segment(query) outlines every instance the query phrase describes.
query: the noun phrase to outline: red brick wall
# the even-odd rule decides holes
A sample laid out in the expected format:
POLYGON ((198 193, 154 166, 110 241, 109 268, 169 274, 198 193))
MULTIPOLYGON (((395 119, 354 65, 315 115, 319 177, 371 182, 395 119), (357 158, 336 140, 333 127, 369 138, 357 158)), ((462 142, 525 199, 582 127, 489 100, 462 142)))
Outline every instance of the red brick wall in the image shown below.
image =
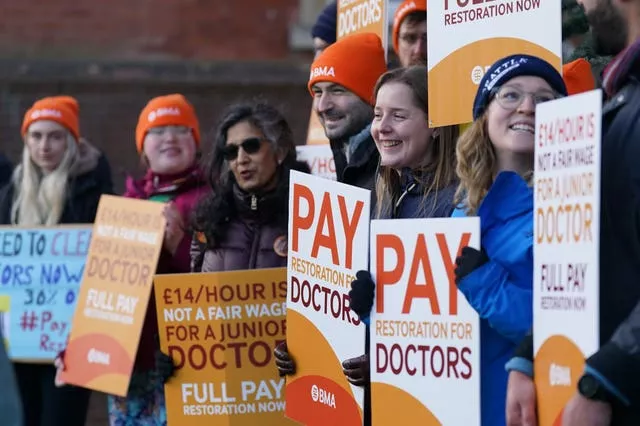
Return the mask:
POLYGON ((104 57, 121 58, 164 57, 208 60, 249 58, 254 59, 280 59, 289 56, 288 31, 297 14, 298 0, 54 0, 3 0, 0 22, 0 55, 63 57, 104 57))

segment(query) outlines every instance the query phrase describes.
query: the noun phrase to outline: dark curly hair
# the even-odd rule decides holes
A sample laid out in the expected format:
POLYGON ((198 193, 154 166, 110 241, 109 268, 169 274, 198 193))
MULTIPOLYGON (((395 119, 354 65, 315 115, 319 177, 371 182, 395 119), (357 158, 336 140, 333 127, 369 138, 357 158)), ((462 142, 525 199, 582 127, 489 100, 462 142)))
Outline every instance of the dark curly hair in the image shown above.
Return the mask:
POLYGON ((193 230, 205 234, 207 247, 214 248, 224 237, 228 227, 223 225, 237 214, 234 197, 235 178, 223 156, 222 152, 227 143, 227 132, 233 126, 242 122, 247 122, 259 129, 271 144, 274 152, 281 152, 285 154, 283 161, 278 167, 278 182, 274 194, 283 200, 275 204, 282 207, 282 211, 261 212, 261 219, 268 220, 273 218, 285 223, 288 219, 288 202, 289 171, 293 169, 309 173, 309 166, 305 163, 301 163, 296 160, 296 150, 292 132, 285 118, 276 108, 264 102, 233 104, 222 116, 216 130, 213 150, 210 156, 208 168, 208 184, 212 190, 211 194, 205 197, 196 207, 193 218, 193 230))

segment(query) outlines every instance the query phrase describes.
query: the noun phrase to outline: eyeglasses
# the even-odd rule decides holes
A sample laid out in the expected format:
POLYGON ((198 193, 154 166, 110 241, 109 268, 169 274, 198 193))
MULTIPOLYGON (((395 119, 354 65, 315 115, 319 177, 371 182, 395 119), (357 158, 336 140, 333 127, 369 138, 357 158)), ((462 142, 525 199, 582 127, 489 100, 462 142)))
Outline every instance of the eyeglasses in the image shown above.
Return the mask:
POLYGON ((150 128, 148 131, 149 134, 157 136, 161 136, 166 133, 170 133, 171 135, 178 136, 183 136, 189 134, 191 130, 188 126, 172 125, 168 125, 166 126, 159 126, 150 128))
POLYGON ((535 106, 536 105, 557 99, 562 96, 550 90, 544 90, 536 93, 526 92, 515 86, 502 86, 492 91, 492 95, 500 105, 506 109, 513 110, 519 107, 523 102, 526 96, 531 96, 535 106))
POLYGON ((238 156, 239 151, 240 147, 249 155, 257 153, 261 147, 262 139, 255 137, 251 137, 253 138, 248 138, 239 144, 232 144, 228 143, 222 150, 222 155, 227 161, 231 161, 235 160, 238 156))

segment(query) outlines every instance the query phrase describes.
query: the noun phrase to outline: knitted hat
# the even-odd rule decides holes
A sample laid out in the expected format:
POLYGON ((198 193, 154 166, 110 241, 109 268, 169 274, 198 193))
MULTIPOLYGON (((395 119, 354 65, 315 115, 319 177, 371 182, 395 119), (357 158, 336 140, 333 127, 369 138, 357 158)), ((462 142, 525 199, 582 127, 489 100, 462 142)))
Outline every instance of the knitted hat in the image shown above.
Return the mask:
POLYGON ((521 54, 516 54, 500 59, 493 64, 483 77, 478 88, 473 105, 473 119, 475 120, 481 116, 489 102, 493 89, 499 87, 515 77, 522 76, 536 76, 545 80, 551 87, 555 91, 565 96, 567 95, 567 90, 562 77, 554 67, 544 60, 533 56, 521 54))
POLYGON ((144 139, 149 129, 156 127, 171 125, 177 125, 189 127, 192 131, 196 145, 200 144, 200 134, 199 123, 194 108, 182 94, 169 94, 171 95, 161 96, 151 99, 141 112, 136 129, 136 144, 138 152, 142 152, 143 148, 144 139))
POLYGON ((594 90, 596 87, 595 79, 593 75, 590 63, 585 58, 579 58, 562 66, 563 67, 563 79, 567 88, 568 95, 571 95, 594 90))
POLYGON ((355 94, 368 103, 373 105, 373 90, 378 79, 387 69, 384 52, 380 38, 372 33, 361 33, 350 35, 340 39, 328 47, 316 58, 311 67, 310 77, 308 88, 313 96, 312 86, 319 82, 332 82, 342 86, 355 94))
POLYGON ((336 26, 337 16, 337 1, 331 1, 323 10, 318 17, 316 22, 312 28, 311 33, 313 38, 317 37, 329 44, 333 44, 336 40, 336 34, 337 30, 336 26))
POLYGON ((79 126, 79 106, 77 100, 70 96, 56 96, 43 98, 35 102, 29 110, 25 114, 21 129, 22 136, 26 134, 31 124, 37 121, 44 120, 54 121, 69 130, 78 142, 80 137, 79 126))
POLYGON ((407 15, 414 12, 425 12, 425 18, 426 20, 427 0, 404 0, 399 6, 396 11, 394 17, 392 33, 392 38, 394 51, 398 54, 399 36, 400 26, 407 15))

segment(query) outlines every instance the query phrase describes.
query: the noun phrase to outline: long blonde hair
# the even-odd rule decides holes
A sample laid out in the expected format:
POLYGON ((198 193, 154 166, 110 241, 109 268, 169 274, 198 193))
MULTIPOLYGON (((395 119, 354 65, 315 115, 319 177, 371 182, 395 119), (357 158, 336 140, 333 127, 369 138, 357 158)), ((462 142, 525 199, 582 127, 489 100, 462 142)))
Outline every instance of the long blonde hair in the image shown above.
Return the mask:
POLYGON ((44 174, 33 161, 26 143, 23 149, 21 164, 17 166, 13 174, 12 181, 14 192, 11 214, 11 223, 16 225, 29 226, 36 226, 45 225, 50 226, 58 224, 62 215, 65 203, 67 187, 71 167, 74 163, 78 155, 77 142, 71 133, 67 132, 67 149, 58 167, 50 173, 44 174))
MULTIPOLYGON (((459 133, 458 126, 447 126, 438 128, 437 136, 428 142, 430 151, 427 157, 433 160, 423 165, 416 171, 416 179, 425 179, 419 183, 423 189, 423 202, 420 207, 421 213, 428 208, 424 204, 428 194, 442 189, 456 181, 455 167, 456 161, 456 142, 459 133)), ((404 84, 410 88, 413 94, 414 103, 421 108, 428 118, 427 70, 425 66, 419 65, 406 68, 401 68, 390 71, 382 75, 375 86, 374 93, 376 97, 381 87, 386 84, 395 82, 404 84)), ((377 202, 376 213, 377 217, 389 217, 393 211, 396 203, 401 194, 401 181, 398 172, 390 167, 379 166, 376 182, 376 192, 377 202)), ((434 197, 434 204, 438 198, 434 197)))
MULTIPOLYGON (((468 215, 475 215, 480 205, 493 183, 498 168, 496 152, 488 133, 488 118, 486 110, 483 115, 473 122, 469 128, 460 136, 456 147, 457 161, 456 172, 460 181, 455 197, 456 204, 463 204, 465 211, 468 215)), ((531 186, 533 174, 530 170, 523 177, 531 186)))

